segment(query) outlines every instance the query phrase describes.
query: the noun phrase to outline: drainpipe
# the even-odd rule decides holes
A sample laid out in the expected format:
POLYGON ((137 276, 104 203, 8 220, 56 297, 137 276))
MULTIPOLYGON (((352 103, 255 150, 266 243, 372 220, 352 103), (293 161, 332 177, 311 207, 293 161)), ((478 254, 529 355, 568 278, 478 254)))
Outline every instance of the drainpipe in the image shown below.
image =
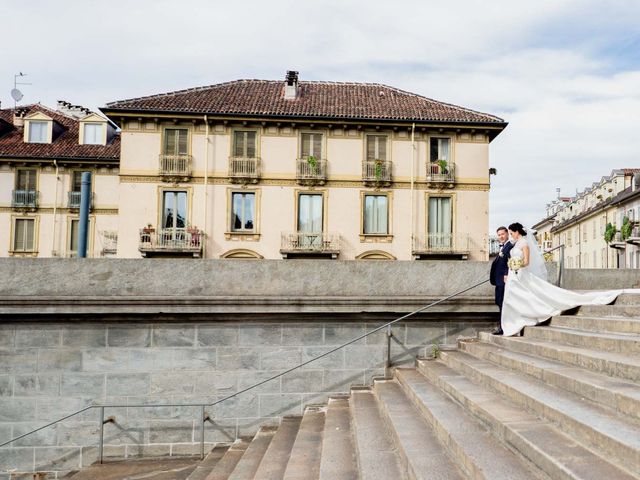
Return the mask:
POLYGON ((53 227, 52 248, 52 252, 52 257, 55 251, 56 239, 57 213, 57 202, 58 194, 59 172, 59 167, 56 160, 54 158, 53 163, 55 167, 55 178, 56 176, 55 185, 54 203, 53 210, 53 227))
POLYGON ((79 229, 78 250, 77 254, 78 258, 86 258, 87 254, 88 234, 89 211, 90 207, 91 189, 91 172, 82 172, 81 181, 81 199, 79 217, 79 229))
POLYGON ((410 241, 409 258, 411 258, 413 249, 414 233, 414 228, 415 224, 414 219, 414 192, 415 170, 415 123, 412 124, 411 143, 412 148, 411 163, 411 175, 410 198, 411 205, 410 212, 410 218, 411 230, 410 241))
POLYGON ((204 214, 202 248, 202 258, 205 259, 206 258, 206 254, 207 236, 208 232, 207 228, 208 224, 208 184, 209 144, 209 126, 208 122, 207 115, 204 115, 205 129, 205 161, 204 184, 204 214))

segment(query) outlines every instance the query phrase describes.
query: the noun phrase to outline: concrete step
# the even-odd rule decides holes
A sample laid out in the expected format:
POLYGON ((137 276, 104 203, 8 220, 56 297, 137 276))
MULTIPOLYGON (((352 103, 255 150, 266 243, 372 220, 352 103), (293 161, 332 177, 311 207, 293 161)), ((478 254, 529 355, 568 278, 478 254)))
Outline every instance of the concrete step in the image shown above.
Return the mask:
POLYGON ((348 396, 329 398, 326 412, 319 480, 359 480, 358 471, 352 435, 348 396))
POLYGON ((404 479, 408 478, 407 473, 402 468, 393 441, 386 428, 374 394, 370 389, 352 389, 349 400, 357 459, 361 480, 375 480, 404 479))
POLYGON ((198 465, 194 471, 187 477, 187 480, 205 480, 207 476, 214 468, 230 447, 229 445, 217 445, 212 449, 198 465))
POLYGON ((249 480, 253 479, 256 472, 272 439, 276 432, 277 427, 269 426, 263 426, 258 431, 248 446, 248 447, 229 476, 227 480, 249 480))
MULTIPOLYGON (((543 382, 474 357, 462 351, 441 352, 441 362, 478 384, 500 394, 513 402, 558 426, 561 430, 603 457, 633 472, 640 472, 640 423, 618 413, 611 409, 595 404, 568 392, 548 385, 543 382)), ((428 369, 425 361, 419 367, 423 373, 428 369)))
POLYGON ((462 473, 448 455, 433 431, 407 397, 397 382, 392 380, 375 381, 374 391, 378 400, 388 428, 398 449, 398 453, 404 468, 408 472, 409 478, 417 480, 438 479, 464 479, 462 473))
POLYGON ((404 391, 421 413, 424 419, 430 424, 441 443, 446 446, 455 462, 468 478, 493 480, 504 479, 514 480, 519 479, 547 478, 532 465, 508 449, 493 436, 489 430, 460 405, 455 402, 438 387, 414 369, 396 369, 396 376, 404 391))
POLYGON ((631 317, 640 318, 640 305, 630 304, 616 304, 610 305, 585 305, 577 308, 577 315, 608 317, 631 317))
POLYGON ((580 367, 615 377, 636 381, 640 381, 640 358, 609 352, 605 352, 539 340, 528 337, 508 337, 493 335, 486 332, 480 332, 479 337, 481 341, 501 346, 510 350, 555 360, 566 364, 580 367))
POLYGON ((591 349, 632 355, 636 355, 640 353, 640 336, 633 334, 611 333, 586 331, 568 328, 549 326, 537 326, 533 327, 525 327, 524 337, 565 344, 591 349))
MULTIPOLYGON (((199 458, 162 457, 164 458, 126 459, 109 461, 102 464, 94 464, 76 473, 69 478, 73 480, 118 480, 127 479, 172 480, 185 480, 193 472, 200 460, 199 458)), ((33 474, 24 474, 24 476, 13 475, 12 478, 33 478, 33 474)))
MULTIPOLYGON (((418 361, 420 373, 414 370, 400 372, 398 377, 401 383, 415 392, 415 398, 424 403, 430 402, 430 391, 434 388, 429 380, 445 391, 475 416, 509 447, 520 454, 552 479, 573 480, 600 480, 605 479, 632 480, 636 477, 605 460, 578 443, 551 424, 540 419, 531 413, 501 396, 479 385, 439 361, 418 361)), ((499 478, 509 478, 507 472, 499 478)))
POLYGON ((636 383, 615 378, 582 368, 567 365, 563 363, 509 350, 487 343, 471 341, 459 342, 461 350, 481 359, 486 360, 511 370, 534 377, 549 384, 601 404, 615 409, 620 413, 640 419, 640 389, 636 383))
POLYGON ((640 305, 640 294, 636 293, 637 294, 623 294, 619 296, 618 297, 614 303, 616 305, 640 305))
POLYGON ((636 319, 629 317, 593 317, 581 315, 559 315, 552 318, 549 325, 566 328, 574 328, 589 331, 604 332, 629 333, 640 334, 640 319, 636 319))
POLYGON ((282 479, 299 429, 302 418, 301 416, 284 416, 265 453, 256 471, 254 478, 257 480, 278 480, 282 479))
POLYGON ((322 451, 322 441, 325 422, 325 407, 306 407, 302 419, 291 453, 284 475, 284 480, 310 480, 319 478, 320 462, 322 451))
POLYGON ((205 480, 227 480, 230 474, 231 474, 249 446, 251 440, 243 439, 239 439, 234 442, 216 464, 209 474, 205 478, 205 480))

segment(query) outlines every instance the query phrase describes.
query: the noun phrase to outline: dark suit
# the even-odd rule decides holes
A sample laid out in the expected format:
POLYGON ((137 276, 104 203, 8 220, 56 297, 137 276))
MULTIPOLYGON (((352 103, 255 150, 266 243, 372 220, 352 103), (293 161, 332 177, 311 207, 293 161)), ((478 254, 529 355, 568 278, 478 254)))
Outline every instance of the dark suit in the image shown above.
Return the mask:
POLYGON ((490 276, 490 283, 495 286, 495 302, 501 312, 504 296, 505 285, 504 276, 508 275, 508 261, 510 257, 510 250, 514 247, 511 242, 507 241, 500 250, 499 253, 495 258, 491 265, 490 276))

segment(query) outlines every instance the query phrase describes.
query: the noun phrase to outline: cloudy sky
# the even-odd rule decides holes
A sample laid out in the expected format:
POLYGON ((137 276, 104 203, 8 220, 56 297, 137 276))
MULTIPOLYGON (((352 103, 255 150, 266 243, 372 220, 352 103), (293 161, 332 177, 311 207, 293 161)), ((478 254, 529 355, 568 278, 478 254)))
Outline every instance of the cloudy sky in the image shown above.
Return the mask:
POLYGON ((392 1, 240 1, 150 0, 97 2, 93 1, 1 0, 5 43, 0 56, 0 100, 5 107, 12 104, 10 93, 16 72, 27 72, 23 103, 38 101, 53 107, 59 98, 94 108, 110 101, 242 78, 282 79, 287 69, 299 70, 302 79, 381 83, 504 117, 511 125, 491 144, 491 163, 498 171, 491 188, 491 227, 517 220, 530 225, 543 218, 546 203, 555 197, 555 188, 570 196, 615 168, 640 166, 640 0, 539 0, 531 3, 510 0, 392 1))

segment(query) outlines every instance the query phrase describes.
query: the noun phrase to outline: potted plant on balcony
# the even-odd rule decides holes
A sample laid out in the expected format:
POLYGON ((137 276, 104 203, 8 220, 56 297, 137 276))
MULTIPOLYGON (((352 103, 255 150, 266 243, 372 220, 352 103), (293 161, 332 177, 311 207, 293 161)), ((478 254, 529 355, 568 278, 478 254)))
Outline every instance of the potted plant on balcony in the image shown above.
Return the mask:
POLYGON ((604 234, 604 239, 607 244, 611 242, 613 239, 617 231, 616 226, 611 224, 612 223, 607 223, 604 234))
POLYGON ((631 236, 632 230, 632 225, 629 219, 630 218, 626 216, 623 218, 623 222, 620 230, 622 238, 622 240, 625 240, 631 236))
POLYGON ((440 169, 440 173, 443 174, 447 174, 449 173, 448 168, 448 161, 443 159, 440 159, 436 161, 440 169))
POLYGON ((383 173, 383 169, 384 165, 382 160, 376 159, 374 163, 374 174, 376 181, 380 181, 382 179, 383 173))
POLYGON ((310 166, 311 171, 314 175, 318 173, 317 169, 318 165, 318 161, 316 157, 313 155, 309 155, 307 158, 308 165, 310 166))

